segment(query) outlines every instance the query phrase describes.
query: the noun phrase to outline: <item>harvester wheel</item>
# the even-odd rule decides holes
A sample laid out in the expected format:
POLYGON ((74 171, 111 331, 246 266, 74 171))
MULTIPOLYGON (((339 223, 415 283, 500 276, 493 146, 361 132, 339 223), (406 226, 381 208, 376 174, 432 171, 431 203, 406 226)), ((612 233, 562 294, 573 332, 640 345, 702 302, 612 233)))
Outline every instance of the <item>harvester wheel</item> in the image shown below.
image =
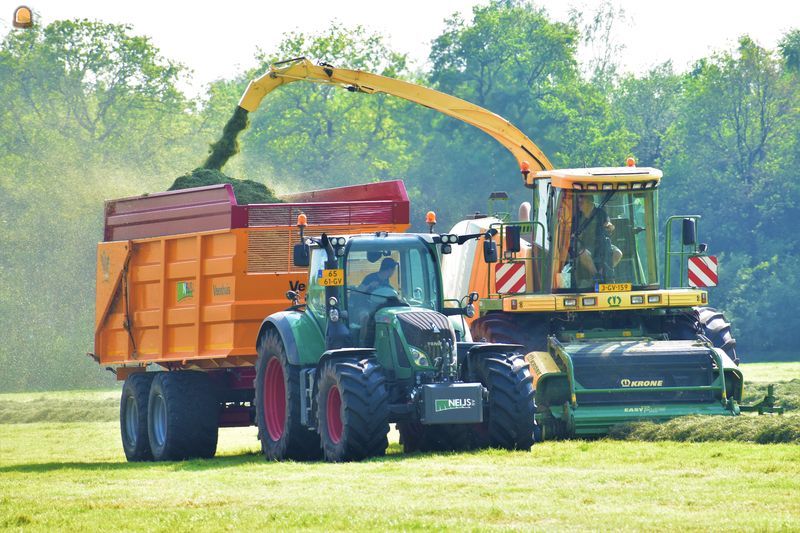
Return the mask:
POLYGON ((534 442, 535 417, 536 409, 532 379, 528 364, 522 354, 509 354, 496 353, 484 355, 475 361, 475 366, 472 370, 476 377, 489 391, 488 409, 485 421, 477 426, 474 431, 477 444, 481 447, 489 446, 513 450, 528 450, 534 442))
POLYGON ((508 313, 497 312, 488 314, 475 320, 470 327, 473 340, 478 341, 496 343, 518 344, 525 347, 525 353, 532 351, 546 351, 548 330, 547 325, 538 318, 521 314, 512 315, 508 313))
POLYGON ((720 348, 738 365, 739 359, 736 353, 736 341, 732 334, 731 325, 725 318, 722 312, 710 307, 699 307, 695 309, 702 332, 712 343, 715 347, 720 348))
POLYGON ((282 340, 276 332, 267 332, 259 345, 259 354, 256 366, 255 399, 258 433, 265 458, 272 460, 283 460, 287 459, 302 460, 317 459, 321 457, 320 441, 317 433, 309 429, 301 424, 301 406, 300 368, 289 363, 282 340))
POLYGON ((218 437, 219 404, 212 381, 206 373, 194 371, 158 372, 151 385, 148 406, 148 428, 149 440, 154 459, 159 461, 198 458, 210 458, 215 455, 218 437))
POLYGON ((471 433, 471 426, 466 424, 456 424, 424 425, 418 422, 399 422, 397 426, 400 436, 400 443, 403 447, 404 453, 423 452, 458 451, 468 450, 474 448, 474 440, 471 433))
POLYGON ((382 368, 375 362, 367 359, 362 361, 350 360, 331 361, 323 366, 319 380, 317 402, 317 417, 324 458, 329 461, 349 461, 384 455, 388 444, 389 419, 388 393, 382 368))
POLYGON ((147 425, 148 407, 148 400, 151 384, 156 373, 150 372, 138 372, 130 375, 124 382, 120 403, 120 425, 123 448, 128 462, 151 461, 153 457, 149 442, 147 425))

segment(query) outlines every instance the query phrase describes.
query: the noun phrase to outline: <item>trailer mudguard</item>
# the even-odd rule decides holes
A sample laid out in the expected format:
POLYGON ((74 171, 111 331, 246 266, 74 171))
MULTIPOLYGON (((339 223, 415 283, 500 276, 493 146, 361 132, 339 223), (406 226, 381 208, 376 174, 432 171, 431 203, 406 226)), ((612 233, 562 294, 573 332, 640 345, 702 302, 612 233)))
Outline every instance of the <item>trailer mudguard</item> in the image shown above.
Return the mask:
POLYGON ((324 336, 315 319, 306 312, 290 310, 275 313, 269 316, 262 322, 258 336, 258 345, 265 334, 271 329, 276 331, 280 336, 286 351, 287 358, 291 364, 304 366, 316 364, 321 354, 325 351, 324 336), (299 344, 298 339, 303 339, 299 344))

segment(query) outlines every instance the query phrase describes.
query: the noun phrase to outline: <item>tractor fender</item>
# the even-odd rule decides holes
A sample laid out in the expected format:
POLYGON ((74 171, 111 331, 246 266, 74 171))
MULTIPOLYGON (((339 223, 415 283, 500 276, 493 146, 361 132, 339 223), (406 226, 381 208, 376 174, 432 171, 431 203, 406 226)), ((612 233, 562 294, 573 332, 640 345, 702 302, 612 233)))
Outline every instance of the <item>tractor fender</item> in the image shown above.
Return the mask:
POLYGON ((343 348, 341 349, 329 350, 324 352, 321 357, 317 366, 319 370, 329 361, 337 359, 355 359, 376 358, 376 350, 373 348, 343 348))
POLYGON ((281 311, 273 314, 264 319, 259 329, 256 346, 260 349, 261 340, 268 331, 272 330, 276 331, 282 340, 285 352, 289 363, 296 365, 300 365, 300 359, 298 347, 291 326, 289 319, 286 315, 291 312, 287 311, 281 311))
POLYGON ((488 354, 497 353, 507 354, 514 353, 522 353, 524 349, 523 345, 500 343, 459 343, 459 354, 458 355, 459 363, 464 366, 462 376, 467 376, 471 375, 471 370, 474 365, 474 361, 488 354))

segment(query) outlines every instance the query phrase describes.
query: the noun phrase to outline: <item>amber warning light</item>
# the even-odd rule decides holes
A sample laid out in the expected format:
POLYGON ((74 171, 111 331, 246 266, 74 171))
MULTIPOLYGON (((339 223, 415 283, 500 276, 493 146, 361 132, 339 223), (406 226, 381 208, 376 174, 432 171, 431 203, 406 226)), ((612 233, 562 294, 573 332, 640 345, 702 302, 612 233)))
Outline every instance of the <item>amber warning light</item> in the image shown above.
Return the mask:
POLYGON ((635 159, 632 157, 628 157, 626 160, 626 166, 629 167, 635 167, 636 165, 635 159))
POLYGON ((304 213, 300 213, 297 218, 297 226, 299 227, 303 227, 307 226, 307 217, 304 213))
POLYGON ((23 29, 27 28, 31 28, 33 24, 33 16, 32 11, 29 7, 25 6, 19 6, 14 12, 13 19, 13 25, 15 28, 19 28, 23 29))

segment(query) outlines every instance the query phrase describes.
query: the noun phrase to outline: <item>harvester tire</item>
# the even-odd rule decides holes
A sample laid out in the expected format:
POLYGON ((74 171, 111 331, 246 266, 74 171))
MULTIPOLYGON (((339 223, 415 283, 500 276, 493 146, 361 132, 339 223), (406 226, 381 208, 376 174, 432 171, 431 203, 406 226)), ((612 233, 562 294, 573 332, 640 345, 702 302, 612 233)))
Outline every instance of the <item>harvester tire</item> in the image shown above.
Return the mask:
POLYGON ((388 444, 389 395, 382 367, 372 360, 367 359, 359 361, 349 359, 330 361, 323 366, 318 382, 317 411, 318 429, 325 459, 334 462, 358 460, 384 455, 388 444))
POLYGON ((396 425, 400 435, 400 443, 403 447, 404 453, 425 452, 460 451, 472 449, 475 445, 471 430, 471 426, 466 424, 456 424, 424 425, 418 422, 401 422, 396 425))
POLYGON ((536 409, 532 379, 528 364, 523 355, 517 354, 490 353, 484 354, 473 363, 472 373, 489 391, 488 407, 484 423, 474 426, 474 433, 477 445, 482 448, 487 446, 512 450, 528 450, 534 443, 535 418, 536 409))
POLYGON ((148 401, 151 384, 155 375, 155 372, 138 372, 130 375, 124 382, 120 402, 120 426, 123 448, 126 458, 130 462, 151 461, 153 457, 149 442, 147 418, 148 414, 148 401))
POLYGON ((282 340, 276 332, 270 331, 265 334, 259 345, 256 367, 255 398, 257 427, 263 454, 270 460, 312 460, 321 458, 320 440, 316 432, 301 424, 301 402, 300 367, 289 363, 282 340))
POLYGON ((198 458, 211 458, 215 455, 218 438, 219 414, 219 403, 213 383, 207 373, 194 371, 157 372, 150 389, 148 411, 148 428, 149 440, 154 459, 158 461, 178 460, 198 458))
POLYGON ((527 316, 523 314, 512 314, 501 312, 488 314, 475 320, 470 327, 474 341, 495 343, 518 344, 525 347, 525 354, 534 351, 546 351, 548 330, 546 324, 536 317, 527 316))
POLYGON ((713 308, 707 307, 698 307, 694 309, 702 332, 712 343, 714 347, 722 349, 738 366, 739 359, 736 353, 736 341, 732 334, 731 325, 725 318, 723 313, 713 308))

